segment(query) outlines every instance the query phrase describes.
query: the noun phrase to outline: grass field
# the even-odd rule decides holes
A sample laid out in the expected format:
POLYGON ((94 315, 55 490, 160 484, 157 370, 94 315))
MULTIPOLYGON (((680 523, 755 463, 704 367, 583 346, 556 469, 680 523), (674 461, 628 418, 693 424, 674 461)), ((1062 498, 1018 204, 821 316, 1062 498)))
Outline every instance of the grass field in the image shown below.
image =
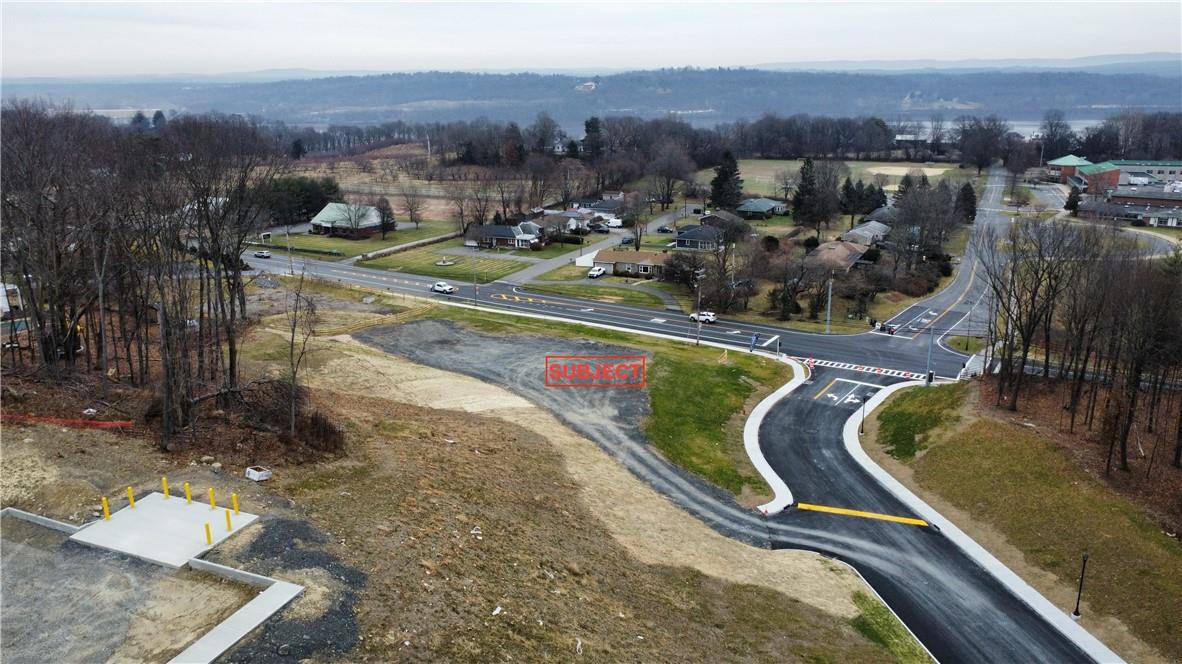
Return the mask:
MULTIPOLYGON (((887 190, 894 190, 902 176, 913 169, 922 169, 933 183, 942 178, 954 175, 962 175, 961 171, 954 164, 926 164, 898 162, 846 161, 850 171, 850 177, 855 182, 860 179, 867 183, 873 182, 876 174, 882 174, 888 177, 887 190)), ((776 175, 785 170, 798 171, 802 162, 798 160, 779 160, 745 159, 739 161, 740 175, 744 182, 744 192, 751 195, 768 196, 782 196, 783 192, 777 190, 776 175)), ((697 181, 707 185, 714 176, 713 169, 705 169, 698 172, 695 177, 697 181)), ((976 171, 963 173, 965 180, 976 171)))
POLYGON ((364 266, 459 281, 471 281, 474 277, 480 283, 487 283, 504 277, 530 265, 527 261, 494 258, 490 252, 473 250, 471 255, 441 253, 441 249, 463 247, 463 240, 459 238, 452 240, 398 253, 371 261, 364 262, 364 266), (435 262, 443 259, 453 261, 454 265, 445 266, 435 265, 435 262))
POLYGON ((950 385, 936 386, 906 391, 894 399, 888 407, 879 412, 877 417, 879 424, 879 442, 889 454, 903 461, 908 461, 914 458, 917 452, 927 447, 927 438, 932 431, 956 421, 958 417, 957 411, 961 404, 968 384, 959 383, 950 385))
MULTIPOLYGON (((412 223, 388 233, 385 240, 381 239, 380 234, 369 238, 353 239, 307 234, 291 234, 290 245, 294 248, 315 249, 328 251, 333 250, 341 253, 336 259, 351 257, 389 247, 447 234, 454 230, 454 225, 444 221, 427 220, 421 223, 420 228, 416 229, 412 223)), ((280 251, 288 245, 289 238, 280 232, 272 235, 269 248, 280 251)))
POLYGON ((767 489, 752 466, 743 447, 741 435, 728 437, 725 425, 737 414, 757 388, 768 390, 779 386, 791 378, 792 368, 766 358, 736 353, 724 365, 718 361, 720 351, 665 340, 544 320, 530 319, 445 307, 434 307, 420 315, 455 320, 483 331, 500 334, 533 334, 595 340, 632 347, 654 354, 647 378, 652 413, 642 426, 650 441, 671 461, 736 494, 748 487, 759 493, 766 493, 767 489))
POLYGON ((1146 226, 1144 227, 1138 227, 1135 231, 1150 233, 1158 235, 1174 242, 1182 242, 1182 227, 1160 227, 1146 226))
POLYGON ((544 281, 572 281, 585 278, 590 268, 581 267, 570 263, 545 273, 539 276, 537 280, 544 281))
POLYGON ((663 309, 664 303, 660 298, 654 295, 635 288, 590 285, 584 284, 556 285, 532 285, 528 287, 530 291, 583 298, 615 304, 622 304, 663 309))

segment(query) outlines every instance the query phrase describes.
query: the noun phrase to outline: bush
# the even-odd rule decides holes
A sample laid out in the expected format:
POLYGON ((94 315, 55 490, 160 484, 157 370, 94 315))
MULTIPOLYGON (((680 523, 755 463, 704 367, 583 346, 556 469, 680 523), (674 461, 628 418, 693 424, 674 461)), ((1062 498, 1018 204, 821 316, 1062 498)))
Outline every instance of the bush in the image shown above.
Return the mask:
POLYGON ((815 236, 811 236, 803 241, 803 246, 807 249, 805 250, 811 251, 819 246, 820 240, 815 236))
POLYGON ((1135 227, 1144 227, 1147 225, 1144 219, 1137 218, 1131 221, 1131 225, 1135 227))
POLYGON ((876 247, 872 247, 863 254, 862 259, 868 262, 873 263, 877 263, 881 256, 881 250, 876 247))
POLYGON ((569 234, 561 234, 555 241, 566 244, 582 244, 586 241, 582 235, 573 233, 569 234))

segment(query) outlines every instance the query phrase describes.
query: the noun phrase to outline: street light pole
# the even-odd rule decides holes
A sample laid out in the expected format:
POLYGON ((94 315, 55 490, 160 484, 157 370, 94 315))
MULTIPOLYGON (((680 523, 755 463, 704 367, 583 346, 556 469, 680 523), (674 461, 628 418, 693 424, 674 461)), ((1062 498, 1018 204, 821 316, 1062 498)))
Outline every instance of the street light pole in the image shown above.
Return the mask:
POLYGON ((1080 608, 1080 604, 1084 582, 1084 578, 1086 571, 1086 567, 1089 557, 1088 553, 1085 551, 1082 557, 1082 563, 1081 572, 1077 594, 1077 601, 1072 615, 1073 619, 1077 620, 1081 617, 1080 608))
POLYGON ((928 326, 929 332, 929 343, 927 357, 927 369, 925 375, 925 380, 927 385, 930 385, 932 381, 932 373, 931 368, 932 354, 934 343, 934 324, 928 326))
POLYGON ((825 333, 826 335, 830 334, 831 316, 832 292, 832 285, 833 277, 832 272, 828 281, 828 289, 826 313, 826 326, 825 333))
POLYGON ((863 398, 861 406, 861 419, 859 429, 859 435, 864 434, 865 410, 865 398, 863 398))

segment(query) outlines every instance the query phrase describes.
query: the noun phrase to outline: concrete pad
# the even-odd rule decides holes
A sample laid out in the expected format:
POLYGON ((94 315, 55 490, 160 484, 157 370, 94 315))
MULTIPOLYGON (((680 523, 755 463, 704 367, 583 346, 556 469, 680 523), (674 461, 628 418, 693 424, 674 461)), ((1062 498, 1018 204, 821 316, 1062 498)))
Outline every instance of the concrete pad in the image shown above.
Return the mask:
POLYGON ((232 530, 227 531, 223 506, 212 510, 207 503, 195 501, 188 505, 183 495, 173 495, 167 499, 160 493, 155 492, 136 500, 134 508, 126 507, 112 514, 109 521, 100 520, 82 529, 69 538, 73 541, 129 555, 150 562, 174 568, 181 568, 192 558, 198 557, 257 519, 257 515, 241 512, 236 516, 231 513, 232 530), (206 544, 204 525, 209 522, 213 544, 206 544))

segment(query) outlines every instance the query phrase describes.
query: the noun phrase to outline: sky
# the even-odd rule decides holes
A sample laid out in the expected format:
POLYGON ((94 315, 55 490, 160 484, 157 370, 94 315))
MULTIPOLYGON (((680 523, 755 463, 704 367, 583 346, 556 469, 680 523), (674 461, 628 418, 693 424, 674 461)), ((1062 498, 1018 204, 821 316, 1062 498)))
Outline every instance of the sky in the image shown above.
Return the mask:
POLYGON ((1182 51, 1182 2, 844 2, 723 3, 719 2, 615 3, 558 2, 534 3, 361 2, 315 3, 178 2, 174 3, 2 2, 3 77, 128 75, 189 73, 204 74, 296 68, 341 71, 490 70, 601 70, 676 67, 752 66, 764 63, 836 60, 864 60, 1077 57, 1102 54, 1182 51))

